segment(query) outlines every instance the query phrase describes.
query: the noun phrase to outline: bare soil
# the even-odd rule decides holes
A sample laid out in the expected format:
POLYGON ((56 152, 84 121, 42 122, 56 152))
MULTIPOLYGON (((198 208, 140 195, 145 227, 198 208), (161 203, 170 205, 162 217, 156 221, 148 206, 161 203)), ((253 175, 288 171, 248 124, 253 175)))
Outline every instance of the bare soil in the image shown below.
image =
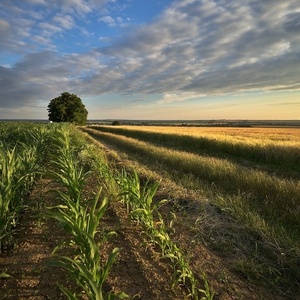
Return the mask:
MULTIPOLYGON (((40 214, 45 206, 53 205, 56 200, 56 195, 47 191, 59 188, 55 183, 51 183, 49 179, 41 178, 37 183, 27 199, 28 208, 24 211, 15 234, 16 244, 14 251, 0 254, 0 273, 5 272, 12 277, 5 279, 0 279, 0 299, 25 299, 29 300, 54 299, 66 299, 58 285, 63 285, 76 292, 76 286, 69 280, 65 271, 47 264, 53 259, 51 254, 54 249, 65 237, 63 231, 54 220, 47 219, 40 214)), ((109 240, 101 249, 101 254, 104 260, 114 247, 120 248, 120 252, 105 285, 106 291, 123 292, 129 295, 129 299, 158 300, 180 300, 189 299, 186 287, 180 286, 171 289, 171 281, 172 273, 167 261, 161 259, 157 250, 149 245, 141 227, 132 221, 128 216, 121 202, 111 201, 110 205, 101 222, 101 228, 106 232, 111 230, 116 231, 117 235, 109 240)), ((247 299, 282 299, 263 288, 252 284, 233 272, 230 263, 230 258, 225 259, 208 249, 198 240, 194 238, 195 234, 193 228, 198 216, 192 208, 189 213, 177 211, 177 217, 173 239, 183 250, 189 260, 195 274, 201 275, 204 270, 208 277, 209 283, 215 293, 215 299, 225 300, 234 299, 238 300, 247 299)), ((97 181, 91 177, 87 187, 87 193, 93 193, 97 188, 97 181)), ((167 217, 169 212, 174 209, 171 202, 163 207, 163 213, 167 217)), ((162 190, 156 196, 160 199, 170 196, 170 191, 162 190)))
POLYGON ((54 194, 47 194, 46 191, 56 187, 52 185, 48 185, 49 180, 40 179, 26 200, 28 207, 21 216, 15 234, 16 244, 14 249, 10 249, 7 253, 0 253, 0 270, 10 275, 10 278, 0 280, 0 299, 30 299, 34 300, 43 299, 63 299, 63 295, 57 284, 66 282, 66 274, 64 270, 51 268, 46 264, 52 259, 51 254, 56 245, 63 239, 63 232, 53 220, 43 218, 39 213, 39 205, 53 204, 54 194))

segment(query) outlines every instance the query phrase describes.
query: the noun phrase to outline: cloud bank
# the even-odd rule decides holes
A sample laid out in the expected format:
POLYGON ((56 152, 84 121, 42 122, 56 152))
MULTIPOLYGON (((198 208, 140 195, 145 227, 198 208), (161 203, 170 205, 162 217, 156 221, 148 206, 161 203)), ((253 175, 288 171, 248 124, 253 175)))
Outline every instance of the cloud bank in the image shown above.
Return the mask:
POLYGON ((206 96, 233 94, 250 91, 299 90, 300 50, 300 4, 298 0, 247 0, 243 1, 223 0, 181 0, 172 2, 149 23, 143 24, 124 24, 125 16, 116 1, 69 0, 57 1, 33 0, 13 1, 4 0, 0 5, 0 52, 5 58, 15 54, 19 59, 8 65, 3 58, 0 70, 0 108, 32 106, 40 101, 47 101, 64 91, 70 91, 83 96, 90 96, 110 94, 129 95, 160 95, 158 105, 206 96), (88 36, 96 42, 88 48, 78 51, 63 50, 66 45, 61 42, 80 43, 82 36, 88 36), (108 43, 102 44, 103 32, 97 32, 95 28, 102 28, 103 24, 119 30, 115 36, 107 37, 108 43), (121 10, 119 15, 114 14, 117 8, 121 10), (96 24, 91 28, 91 22, 96 24))

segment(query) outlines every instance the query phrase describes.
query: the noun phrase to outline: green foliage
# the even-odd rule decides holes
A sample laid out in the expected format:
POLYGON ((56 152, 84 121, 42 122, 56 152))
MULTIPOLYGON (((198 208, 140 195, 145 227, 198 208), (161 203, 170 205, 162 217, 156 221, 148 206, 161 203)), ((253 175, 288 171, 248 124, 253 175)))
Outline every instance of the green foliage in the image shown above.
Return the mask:
MULTIPOLYGON (((100 246, 116 233, 113 231, 106 233, 99 241, 96 235, 100 230, 100 223, 101 219, 105 213, 108 205, 108 199, 104 198, 99 202, 102 188, 100 187, 94 198, 86 201, 82 196, 82 192, 85 187, 86 181, 90 173, 83 170, 81 163, 72 143, 72 138, 69 131, 70 126, 63 126, 60 131, 57 131, 56 142, 58 158, 54 158, 52 162, 55 170, 51 171, 51 176, 64 188, 63 191, 57 191, 61 204, 47 208, 46 215, 58 221, 67 233, 68 238, 60 245, 55 248, 54 252, 65 245, 72 246, 75 252, 75 257, 59 256, 57 260, 50 262, 50 266, 55 266, 63 268, 67 270, 69 275, 77 284, 88 298, 92 300, 110 300, 119 298, 123 299, 128 297, 125 293, 121 293, 115 294, 111 291, 107 292, 103 290, 103 285, 107 278, 110 270, 119 252, 119 248, 113 248, 106 261, 101 260, 100 251, 100 246)), ((61 289, 69 299, 75 300, 82 296, 71 292, 65 287, 60 285, 61 289)))
POLYGON ((84 125, 86 124, 88 112, 85 107, 81 100, 77 95, 68 93, 69 92, 64 92, 60 96, 55 98, 51 100, 48 106, 48 112, 49 112, 48 116, 50 121, 57 122, 68 122, 73 123, 79 125, 84 125))
MULTIPOLYGON (((168 233, 168 229, 172 227, 172 222, 167 225, 158 210, 163 205, 168 201, 166 200, 161 200, 156 204, 153 203, 153 199, 157 191, 159 184, 156 182, 151 184, 149 179, 142 187, 136 170, 131 177, 124 169, 120 175, 118 175, 116 179, 120 188, 121 201, 126 205, 127 211, 136 221, 141 223, 144 226, 146 235, 149 237, 150 243, 159 247, 161 251, 162 258, 168 259, 173 270, 172 283, 173 288, 176 284, 183 285, 189 290, 189 296, 196 300, 212 300, 214 297, 214 293, 209 285, 206 275, 203 271, 201 278, 203 281, 204 289, 199 286, 199 282, 194 275, 192 270, 188 262, 180 248, 174 243, 168 233), (157 216, 159 220, 158 222, 153 221, 155 216, 157 216)), ((175 214, 172 218, 176 218, 175 214)))
POLYGON ((112 125, 117 126, 122 124, 118 121, 116 120, 112 122, 112 125))
POLYGON ((1 124, 0 129, 2 139, 0 146, 0 252, 5 249, 10 249, 14 244, 14 238, 13 233, 18 221, 19 215, 25 206, 24 199, 30 190, 34 182, 36 174, 40 172, 42 162, 45 157, 45 142, 46 128, 38 125, 21 124, 22 126, 12 122, 1 124))

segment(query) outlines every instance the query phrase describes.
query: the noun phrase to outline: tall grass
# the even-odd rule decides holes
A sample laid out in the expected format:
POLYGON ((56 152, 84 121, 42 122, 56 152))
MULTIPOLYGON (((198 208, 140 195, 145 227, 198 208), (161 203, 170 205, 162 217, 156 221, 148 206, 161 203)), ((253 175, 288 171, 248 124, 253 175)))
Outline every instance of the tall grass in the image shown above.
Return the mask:
MULTIPOLYGON (((104 132, 112 133, 151 143, 156 145, 203 155, 203 154, 223 157, 227 155, 256 163, 262 163, 268 165, 279 167, 286 170, 295 170, 300 172, 300 151, 299 153, 300 142, 290 141, 278 141, 262 139, 263 135, 259 138, 238 139, 237 137, 232 136, 208 135, 192 135, 180 134, 180 127, 177 133, 168 129, 173 133, 168 133, 168 131, 160 132, 154 128, 131 129, 130 127, 91 126, 91 128, 104 132)), ((196 131, 200 134, 201 130, 196 131)))
POLYGON ((111 143, 117 144, 125 150, 133 153, 137 152, 154 160, 169 166, 169 169, 180 170, 184 173, 189 173, 193 174, 203 181, 214 185, 219 190, 227 193, 231 195, 236 195, 240 193, 250 194, 252 197, 247 197, 247 201, 251 201, 250 207, 271 223, 279 224, 288 230, 288 232, 299 235, 298 229, 300 224, 300 213, 298 204, 300 200, 300 183, 294 180, 280 179, 265 172, 242 167, 226 159, 221 159, 197 155, 181 151, 172 150, 168 148, 154 146, 150 144, 113 134, 93 131, 91 133, 111 143))
POLYGON ((96 139, 108 144, 121 152, 125 152, 128 158, 138 161, 142 165, 158 172, 168 179, 172 179, 184 188, 195 189, 200 198, 207 197, 213 206, 206 204, 202 207, 209 207, 208 211, 220 211, 220 217, 213 213, 199 212, 199 221, 195 226, 206 244, 220 250, 226 255, 233 255, 235 258, 232 263, 237 266, 238 270, 248 277, 270 286, 281 293, 288 288, 290 294, 293 289, 297 290, 300 275, 298 265, 300 256, 299 229, 300 212, 299 207, 299 181, 283 179, 265 172, 241 166, 228 160, 214 158, 155 146, 151 144, 113 134, 86 129, 88 133, 96 139), (234 253, 229 253, 231 248, 234 253))

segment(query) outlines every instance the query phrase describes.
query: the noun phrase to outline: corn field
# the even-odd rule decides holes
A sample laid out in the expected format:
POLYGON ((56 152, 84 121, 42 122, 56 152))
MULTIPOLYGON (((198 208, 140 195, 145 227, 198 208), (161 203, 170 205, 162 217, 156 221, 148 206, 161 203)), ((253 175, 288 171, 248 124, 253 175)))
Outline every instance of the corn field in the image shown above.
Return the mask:
POLYGON ((1 188, 0 197, 0 251, 3 251, 5 248, 13 246, 13 231, 15 228, 20 214, 26 205, 24 199, 31 189, 35 178, 42 171, 43 161, 46 157, 47 132, 45 127, 35 128, 33 129, 29 124, 25 126, 20 126, 8 123, 0 127, 1 132, 0 155, 0 184, 1 188))
POLYGON ((108 300, 113 299, 193 299, 197 300, 241 298, 248 299, 261 299, 272 294, 273 299, 292 299, 297 293, 297 286, 290 277, 298 278, 297 266, 299 257, 297 241, 298 210, 292 207, 297 206, 299 185, 296 174, 276 177, 265 170, 241 167, 229 158, 241 159, 243 152, 249 161, 266 164, 272 170, 292 164, 294 173, 298 167, 291 159, 290 150, 258 160, 262 153, 270 152, 274 148, 269 142, 252 152, 253 144, 212 139, 206 136, 196 141, 193 136, 134 130, 105 127, 91 129, 74 127, 68 124, 41 124, 17 122, 5 122, 0 125, 1 140, 0 149, 1 191, 0 198, 0 299, 23 299, 37 294, 39 298, 108 300), (24 274, 5 262, 26 245, 26 236, 34 227, 40 238, 48 246, 38 254, 45 257, 44 261, 31 269, 20 267, 24 274), (65 279, 51 279, 45 292, 40 288, 44 275, 64 273, 65 279), (234 263, 227 264, 221 257, 227 248, 238 256, 234 263), (21 289, 22 282, 37 276, 36 290, 21 289), (265 279, 264 284, 258 285, 263 275, 265 279), (217 155, 223 149, 227 156, 217 155), (36 187, 43 183, 43 190, 36 187), (113 146, 118 152, 108 149, 113 146), (249 241, 245 244, 245 235, 249 241), (289 293, 283 292, 288 287, 289 293))

